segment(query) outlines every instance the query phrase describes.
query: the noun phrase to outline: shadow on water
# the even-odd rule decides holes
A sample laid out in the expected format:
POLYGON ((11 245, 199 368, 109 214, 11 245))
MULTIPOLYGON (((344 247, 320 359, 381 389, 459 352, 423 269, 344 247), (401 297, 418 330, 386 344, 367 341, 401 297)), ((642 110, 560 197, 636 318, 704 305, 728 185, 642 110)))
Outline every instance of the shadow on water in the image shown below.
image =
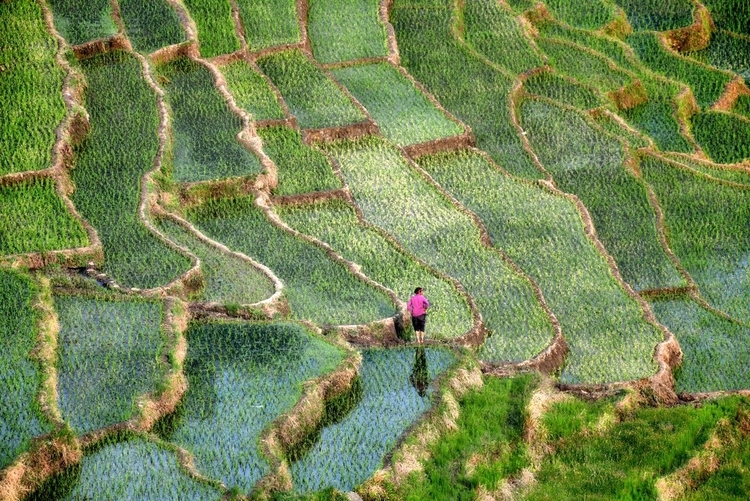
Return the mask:
POLYGON ((430 381, 425 348, 424 346, 417 346, 415 349, 415 355, 414 366, 410 378, 411 383, 421 397, 425 397, 427 395, 427 391, 430 381))

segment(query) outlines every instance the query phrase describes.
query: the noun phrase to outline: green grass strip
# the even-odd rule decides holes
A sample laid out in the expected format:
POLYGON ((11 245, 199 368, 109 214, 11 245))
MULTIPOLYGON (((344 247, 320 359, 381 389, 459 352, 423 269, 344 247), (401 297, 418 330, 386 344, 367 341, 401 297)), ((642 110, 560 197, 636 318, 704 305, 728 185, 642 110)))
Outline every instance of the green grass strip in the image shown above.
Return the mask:
POLYGON ((258 60, 258 65, 271 79, 280 91, 291 111, 296 117, 301 128, 319 128, 350 125, 365 120, 365 116, 325 73, 313 64, 300 50, 295 49, 268 56, 258 60))
POLYGON ((242 119, 232 112, 216 87, 212 72, 199 63, 186 58, 180 58, 156 68, 172 112, 172 126, 174 134, 174 155, 173 178, 181 182, 192 182, 258 174, 263 168, 257 157, 239 142, 236 136, 242 130, 242 119))
POLYGON ((628 37, 627 42, 635 51, 642 62, 653 71, 663 74, 668 77, 688 85, 692 90, 698 103, 702 107, 707 107, 714 103, 722 94, 726 85, 732 79, 731 75, 702 65, 692 60, 670 52, 662 46, 658 39, 658 35, 653 33, 637 33, 628 37))
POLYGON ((750 118, 750 95, 742 95, 738 97, 732 111, 738 114, 740 114, 750 118))
POLYGON ((200 295, 201 300, 211 302, 218 302, 227 305, 245 305, 259 302, 270 297, 274 292, 274 287, 268 276, 248 262, 224 252, 200 240, 181 225, 169 219, 158 219, 156 224, 170 239, 190 249, 201 261, 201 268, 205 281, 205 285, 200 295))
POLYGON ((750 198, 747 191, 717 182, 710 182, 692 173, 648 156, 640 163, 644 178, 653 188, 663 209, 671 247, 684 266, 698 285, 702 295, 712 305, 745 322, 750 321, 750 313, 747 306, 750 299, 750 285, 748 240, 750 242, 750 198))
POLYGON ((278 179, 278 185, 273 193, 277 195, 290 195, 331 190, 341 188, 341 181, 334 173, 331 165, 326 156, 319 151, 303 143, 300 132, 285 126, 276 126, 258 129, 258 134, 263 141, 264 152, 271 158, 277 167, 278 179))
POLYGON ((185 366, 189 389, 177 413, 167 439, 191 451, 195 458, 195 465, 205 476, 223 481, 229 487, 248 493, 259 479, 271 471, 266 458, 261 454, 259 441, 262 433, 270 424, 295 405, 302 393, 304 382, 333 370, 343 358, 342 350, 312 336, 297 324, 268 324, 214 323, 210 324, 192 324, 187 333, 189 346, 185 366))
POLYGON ((649 146, 649 141, 644 137, 618 122, 611 114, 600 112, 591 115, 598 126, 602 127, 606 131, 613 135, 618 137, 627 142, 632 149, 636 149, 649 146))
POLYGON ((183 0, 191 17, 196 23, 198 30, 198 38, 200 49, 200 55, 205 58, 209 58, 225 54, 233 53, 241 48, 239 40, 235 32, 235 27, 230 3, 225 0, 183 0))
POLYGON ((123 52, 115 51, 82 61, 81 65, 87 80, 86 105, 90 117, 91 131, 85 141, 76 148, 75 168, 70 172, 76 188, 72 198, 78 210, 97 230, 102 243, 105 257, 104 271, 123 286, 150 288, 166 284, 190 268, 190 260, 159 241, 139 220, 137 213, 140 197, 141 176, 152 169, 158 146, 157 130, 159 121, 155 94, 143 79, 141 65, 135 57, 123 52))
POLYGON ((128 37, 136 50, 146 53, 150 53, 160 48, 185 41, 185 34, 182 28, 176 10, 165 0, 119 0, 121 14, 125 25, 128 37))
POLYGON ((233 249, 242 252, 272 269, 285 285, 284 292, 289 301, 294 318, 312 321, 319 324, 345 325, 366 323, 392 316, 396 312, 388 297, 357 279, 343 266, 331 260, 323 250, 274 226, 260 209, 255 206, 252 197, 214 200, 190 211, 189 217, 203 232, 233 249))
POLYGON ((60 322, 58 372, 59 403, 64 418, 79 435, 128 420, 137 413, 135 402, 137 397, 157 388, 163 375, 157 361, 163 342, 161 334, 162 304, 154 301, 130 300, 109 301, 71 296, 56 296, 54 301, 60 322))
POLYGON ((308 18, 308 32, 314 57, 321 63, 330 63, 365 58, 388 56, 386 28, 380 19, 380 0, 354 0, 343 3, 336 0, 311 0, 308 18))
POLYGON ((279 103, 276 95, 267 81, 260 73, 256 71, 244 60, 239 60, 220 67, 222 73, 226 80, 228 88, 238 106, 250 113, 255 121, 285 118, 284 111, 279 103))
POLYGON ((50 0, 49 4, 52 11, 56 30, 63 36, 70 45, 77 45, 97 39, 109 37, 117 33, 117 28, 112 17, 111 7, 108 0, 50 0))
POLYGON ((376 231, 360 223, 352 207, 342 201, 333 201, 325 204, 280 208, 279 213, 286 222, 296 229, 326 242, 345 258, 358 264, 366 275, 394 291, 406 302, 417 285, 424 288, 431 304, 428 326, 428 338, 451 339, 462 335, 469 331, 473 325, 471 312, 467 304, 450 282, 436 277, 424 266, 415 261, 411 256, 402 252, 376 231))
POLYGON ((33 438, 49 431, 51 426, 44 417, 36 401, 42 378, 36 363, 30 359, 30 353, 36 345, 36 326, 37 315, 32 307, 37 291, 31 280, 18 272, 9 270, 0 270, 0 351, 3 355, 0 359, 0 436, 0 470, 12 463, 15 458, 29 447, 33 438))
POLYGON ((524 82, 524 88, 527 92, 556 100, 583 110, 594 108, 604 105, 606 101, 602 95, 595 89, 565 78, 555 73, 545 71, 533 75, 524 82))
POLYGON ((601 383, 639 379, 655 374, 654 347, 664 338, 660 330, 645 321, 642 309, 614 277, 606 261, 586 236, 584 224, 578 211, 571 201, 544 191, 536 186, 516 181, 496 169, 476 153, 451 153, 419 158, 419 163, 437 182, 482 219, 495 246, 506 252, 540 287, 548 304, 560 322, 563 334, 570 349, 560 380, 567 383, 601 383))
POLYGON ((652 307, 659 320, 675 334, 683 353, 683 362, 675 373, 675 388, 677 392, 701 392, 737 390, 750 387, 750 375, 744 365, 750 354, 750 328, 726 319, 704 309, 692 301, 675 299, 668 301, 659 301, 652 303, 652 307))
POLYGON ((134 501, 164 499, 178 499, 188 501, 218 501, 223 499, 221 491, 189 476, 179 463, 176 453, 152 441, 139 437, 116 436, 107 439, 86 453, 82 461, 48 480, 43 486, 28 497, 28 501, 74 501, 86 499, 95 499, 103 501, 134 501))
POLYGON ((74 218, 57 194, 55 188, 54 181, 48 178, 42 178, 18 184, 0 186, 0 254, 15 254, 83 247, 89 244, 88 237, 80 222, 74 218))
POLYGON ((588 30, 596 30, 615 20, 617 10, 609 3, 602 0, 546 0, 545 4, 554 18, 572 26, 588 30))
POLYGON ((545 64, 541 56, 525 35, 521 26, 513 14, 494 0, 474 0, 466 3, 463 12, 463 20, 465 24, 465 31, 464 38, 470 46, 496 64, 516 75, 545 64))
POLYGON ((742 184, 750 185, 750 172, 746 170, 742 169, 722 168, 722 166, 713 164, 679 155, 676 155, 667 153, 666 156, 672 160, 702 174, 726 181, 742 184))
POLYGON ((739 36, 731 32, 722 30, 717 30, 712 33, 709 45, 706 48, 699 51, 688 53, 687 55, 700 61, 718 68, 735 72, 745 79, 750 78, 750 39, 746 36, 739 36))
POLYGON ((292 464, 291 470, 295 491, 310 492, 333 486, 342 491, 349 491, 369 478, 379 468, 383 467, 383 458, 395 447, 400 436, 425 412, 432 406, 432 388, 420 389, 420 383, 426 386, 455 362, 455 356, 448 349, 416 347, 410 348, 364 350, 360 375, 362 383, 362 399, 350 413, 340 421, 324 429, 318 442, 299 460, 292 464), (422 383, 413 382, 422 377, 422 383))
POLYGON ((247 42, 251 50, 258 50, 286 44, 294 44, 301 41, 301 36, 296 5, 296 0, 237 0, 237 3, 247 42))
POLYGON ((593 127, 577 113, 549 103, 527 99, 520 106, 520 120, 532 146, 542 163, 552 175, 559 189, 577 195, 589 211, 599 238, 617 263, 623 278, 637 290, 684 285, 684 281, 661 247, 656 230, 656 217, 649 203, 645 186, 623 168, 624 154, 622 146, 618 141, 593 127))
POLYGON ((362 210, 367 221, 382 228, 393 236, 407 250, 435 268, 456 279, 473 296, 487 326, 494 334, 487 340, 484 355, 490 361, 523 360, 533 357, 548 345, 553 335, 549 320, 533 293, 531 285, 504 262, 500 254, 481 243, 479 229, 471 218, 455 206, 409 166, 396 148, 377 138, 370 138, 355 142, 341 142, 330 147, 330 153, 338 159, 344 176, 355 200, 362 210))
POLYGON ((693 21, 693 11, 694 7, 690 0, 614 0, 615 4, 619 5, 626 13, 628 20, 635 31, 644 31, 648 30, 659 31, 665 31, 691 25, 693 21))
POLYGON ((36 1, 29 0, 0 3, 0 17, 3 26, 0 30, 0 74, 0 90, 4 103, 0 108, 0 175, 9 173, 44 169, 50 167, 52 147, 56 141, 55 130, 65 115, 65 106, 61 95, 64 73, 55 63, 57 43, 47 32, 41 9, 36 1))
POLYGON ((708 8, 711 14, 712 19, 718 29, 728 30, 741 34, 750 35, 750 5, 743 0, 705 0, 701 3, 708 8))
POLYGON ((514 174, 529 178, 540 178, 541 174, 534 166, 524 149, 516 130, 511 123, 507 96, 514 82, 502 73, 483 63, 468 53, 450 34, 451 12, 450 8, 399 8, 400 2, 396 2, 391 11, 390 20, 396 31, 402 65, 435 96, 445 108, 471 127, 478 146, 489 153, 495 161, 514 174))
POLYGON ((697 142, 711 159, 718 163, 738 163, 744 160, 750 160, 750 119, 736 115, 720 112, 709 111, 704 113, 700 113, 692 117, 692 131, 697 142))
POLYGON ((634 127, 651 137, 659 149, 663 151, 671 151, 689 153, 694 150, 693 145, 680 133, 680 125, 675 116, 674 106, 671 100, 655 97, 635 107, 621 112, 623 117, 634 127))
POLYGON ((527 501, 567 499, 657 499, 655 483, 660 476, 668 475, 686 464, 690 458, 701 452, 705 443, 720 420, 734 419, 743 401, 736 396, 704 403, 702 407, 682 406, 653 408, 644 407, 627 414, 622 422, 615 422, 613 404, 609 404, 608 409, 599 409, 600 403, 581 403, 573 409, 567 401, 556 405, 545 415, 545 421, 575 418, 594 409, 601 415, 592 426, 585 426, 581 431, 568 434, 550 444, 553 452, 545 457, 536 476, 536 482, 522 498, 527 501), (577 416, 571 416, 573 410, 577 416))
POLYGON ((421 143, 462 134, 465 130, 459 124, 451 120, 440 110, 402 74, 394 67, 386 63, 378 63, 368 65, 347 67, 332 71, 333 76, 344 84, 368 111, 378 125, 384 136, 399 146, 421 143))
POLYGON ((457 429, 448 433, 437 443, 430 447, 429 458, 425 463, 423 472, 410 474, 398 490, 399 499, 414 501, 429 499, 436 501, 471 500, 476 499, 479 488, 492 492, 501 487, 501 482, 509 476, 519 474, 521 469, 528 466, 526 448, 523 442, 524 422, 527 416, 526 408, 533 385, 533 377, 523 376, 512 379, 488 377, 482 389, 469 392, 459 401, 460 413, 456 423, 457 429))

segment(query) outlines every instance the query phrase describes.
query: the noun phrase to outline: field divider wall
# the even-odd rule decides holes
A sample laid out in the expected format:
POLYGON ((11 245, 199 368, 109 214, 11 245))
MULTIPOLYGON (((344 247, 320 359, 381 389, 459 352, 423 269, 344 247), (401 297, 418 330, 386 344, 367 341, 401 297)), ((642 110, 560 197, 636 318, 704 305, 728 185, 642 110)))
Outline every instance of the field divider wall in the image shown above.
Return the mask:
POLYGON ((242 23, 240 14, 239 7, 236 0, 229 0, 231 8, 232 14, 232 18, 234 23, 235 33, 238 38, 240 42, 240 49, 239 53, 243 54, 248 51, 248 46, 244 27, 242 23))
MULTIPOLYGON (((717 170, 734 171, 739 171, 748 174, 750 177, 750 163, 743 162, 731 164, 723 164, 717 163, 709 159, 682 153, 674 152, 669 152, 669 156, 662 155, 663 153, 656 151, 649 151, 647 152, 657 156, 664 161, 671 160, 681 164, 680 159, 681 159, 698 164, 703 164, 708 168, 717 170)), ((685 168, 689 169, 697 175, 698 171, 687 165, 683 164, 685 168)), ((717 180, 727 182, 726 180, 716 178, 717 180)), ((744 183, 736 183, 742 185, 744 183)))
POLYGON ((591 117, 595 119, 599 113, 610 118, 623 128, 632 134, 647 142, 650 148, 655 148, 655 144, 653 140, 650 136, 645 135, 640 131, 634 128, 618 115, 605 107, 591 109, 588 112, 591 117))
MULTIPOLYGON (((409 256, 436 277, 450 282, 467 302, 471 312, 473 325, 471 329, 461 337, 453 340, 454 343, 470 346, 480 346, 484 341, 486 334, 481 314, 472 296, 468 294, 462 284, 452 277, 434 268, 419 257, 406 250, 400 242, 382 228, 369 222, 361 209, 354 199, 345 178, 342 173, 340 165, 337 159, 331 155, 326 153, 333 167, 334 173, 341 180, 346 199, 354 211, 360 224, 364 227, 376 232, 395 247, 399 252, 409 256)), ((408 315, 404 304, 400 311, 405 321, 408 315)))
POLYGON ((319 429, 325 415, 327 403, 351 391, 358 377, 362 361, 362 354, 342 339, 336 344, 347 350, 347 356, 332 372, 304 383, 303 393, 293 408, 275 420, 263 433, 260 440, 261 450, 271 465, 271 472, 257 483, 254 492, 292 491, 293 487, 291 474, 287 458, 289 452, 319 429))
POLYGON ((393 0, 380 0, 379 13, 380 20, 386 28, 387 43, 389 55, 386 57, 393 65, 400 66, 400 55, 399 51, 394 27, 389 21, 389 15, 390 9, 393 3, 393 0))
POLYGON ((516 130, 521 140, 523 149, 527 152, 535 167, 544 175, 546 180, 550 182, 554 182, 552 175, 543 165, 536 154, 518 119, 518 107, 526 93, 524 86, 525 81, 531 76, 547 70, 540 68, 535 68, 520 75, 516 78, 513 86, 508 95, 508 107, 511 122, 516 130))
POLYGON ((721 96, 709 109, 713 111, 724 111, 731 112, 737 100, 741 96, 746 96, 750 95, 750 89, 745 82, 743 78, 736 74, 735 77, 727 84, 723 93, 721 96))

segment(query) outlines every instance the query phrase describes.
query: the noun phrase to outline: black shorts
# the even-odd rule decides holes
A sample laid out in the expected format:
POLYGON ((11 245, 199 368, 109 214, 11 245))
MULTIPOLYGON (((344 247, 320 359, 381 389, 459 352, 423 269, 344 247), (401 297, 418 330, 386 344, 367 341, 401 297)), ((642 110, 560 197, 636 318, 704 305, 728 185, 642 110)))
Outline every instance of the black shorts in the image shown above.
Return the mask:
POLYGON ((414 316, 412 315, 411 319, 414 330, 417 331, 424 332, 425 328, 426 320, 426 314, 423 314, 419 316, 414 316))

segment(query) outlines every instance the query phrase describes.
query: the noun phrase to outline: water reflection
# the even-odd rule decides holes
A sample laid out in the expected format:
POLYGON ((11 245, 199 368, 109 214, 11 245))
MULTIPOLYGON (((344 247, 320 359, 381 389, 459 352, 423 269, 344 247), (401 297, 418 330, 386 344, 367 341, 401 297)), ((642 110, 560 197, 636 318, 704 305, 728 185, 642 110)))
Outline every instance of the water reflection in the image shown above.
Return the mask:
POLYGON ((429 378, 426 353, 424 346, 417 346, 415 349, 415 355, 414 366, 410 377, 410 381, 421 397, 426 396, 429 383, 429 378))

